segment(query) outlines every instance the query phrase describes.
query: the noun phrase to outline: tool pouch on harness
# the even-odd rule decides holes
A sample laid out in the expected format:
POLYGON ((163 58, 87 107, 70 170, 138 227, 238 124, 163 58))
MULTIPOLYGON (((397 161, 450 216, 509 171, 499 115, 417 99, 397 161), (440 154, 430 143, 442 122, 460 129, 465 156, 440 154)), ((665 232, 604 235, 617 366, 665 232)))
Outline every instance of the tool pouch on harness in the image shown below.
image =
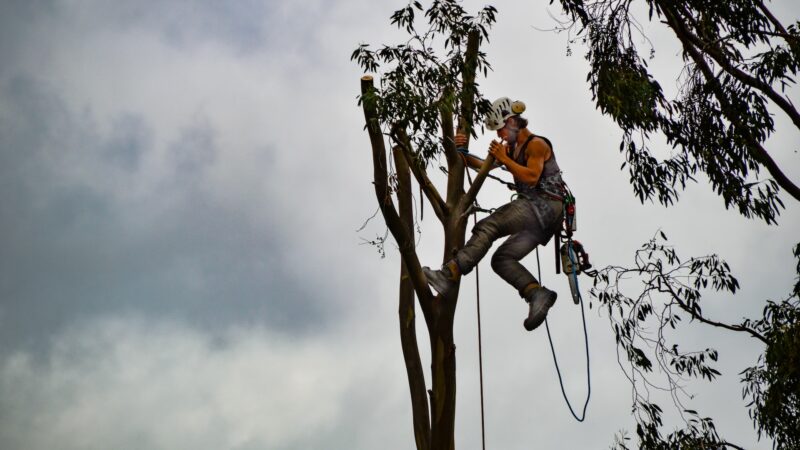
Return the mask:
POLYGON ((561 233, 558 233, 556 237, 555 253, 556 261, 556 272, 559 273, 563 265, 563 272, 568 278, 574 303, 578 304, 580 299, 577 276, 578 275, 592 268, 588 255, 580 242, 572 239, 573 233, 577 230, 576 221, 576 203, 575 198, 567 188, 564 198, 563 217, 561 233), (560 244, 562 237, 566 241, 562 244, 560 244))
POLYGON ((575 197, 567 189, 567 193, 564 197, 564 221, 563 226, 564 230, 569 238, 573 232, 577 231, 576 214, 576 204, 575 197))
POLYGON ((575 218, 576 210, 576 203, 575 198, 564 183, 565 194, 563 197, 562 219, 560 228, 555 235, 555 260, 556 274, 561 273, 561 266, 564 265, 564 273, 568 275, 571 273, 571 264, 567 270, 567 264, 568 258, 564 259, 563 248, 561 245, 562 240, 570 241, 576 229, 576 222, 575 218))

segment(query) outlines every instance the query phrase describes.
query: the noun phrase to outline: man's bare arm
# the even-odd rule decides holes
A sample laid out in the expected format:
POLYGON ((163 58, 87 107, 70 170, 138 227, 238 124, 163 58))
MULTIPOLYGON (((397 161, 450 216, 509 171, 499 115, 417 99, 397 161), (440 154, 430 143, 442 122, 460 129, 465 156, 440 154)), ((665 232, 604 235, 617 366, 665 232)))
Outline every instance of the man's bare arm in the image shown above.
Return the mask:
MULTIPOLYGON (((456 134, 454 138, 455 143, 457 148, 459 152, 463 157, 467 165, 473 169, 480 170, 484 161, 484 159, 472 154, 467 152, 467 151, 464 147, 467 141, 467 136, 462 134, 456 134)), ((496 163, 489 169, 491 170, 502 166, 496 163)))
POLYGON ((538 182, 544 167, 544 163, 550 154, 550 149, 545 142, 540 139, 534 139, 529 145, 526 150, 527 154, 527 165, 525 166, 519 164, 507 155, 505 146, 496 141, 492 141, 489 151, 496 159, 506 166, 515 178, 527 184, 534 185, 538 182))

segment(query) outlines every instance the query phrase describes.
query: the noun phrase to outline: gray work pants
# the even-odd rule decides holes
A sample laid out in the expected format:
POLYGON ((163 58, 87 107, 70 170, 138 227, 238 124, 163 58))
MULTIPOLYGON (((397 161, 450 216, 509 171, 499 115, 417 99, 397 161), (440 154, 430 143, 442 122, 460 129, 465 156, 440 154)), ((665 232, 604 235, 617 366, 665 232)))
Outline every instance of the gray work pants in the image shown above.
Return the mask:
POLYGON ((487 253, 494 241, 505 236, 510 236, 497 250, 492 257, 491 264, 494 271, 503 279, 517 289, 522 298, 525 287, 539 282, 519 261, 527 255, 538 245, 545 245, 559 228, 563 206, 561 201, 547 200, 539 198, 534 201, 522 197, 518 198, 499 208, 495 212, 478 222, 473 229, 471 237, 462 249, 457 252, 455 259, 462 274, 468 274, 487 253))

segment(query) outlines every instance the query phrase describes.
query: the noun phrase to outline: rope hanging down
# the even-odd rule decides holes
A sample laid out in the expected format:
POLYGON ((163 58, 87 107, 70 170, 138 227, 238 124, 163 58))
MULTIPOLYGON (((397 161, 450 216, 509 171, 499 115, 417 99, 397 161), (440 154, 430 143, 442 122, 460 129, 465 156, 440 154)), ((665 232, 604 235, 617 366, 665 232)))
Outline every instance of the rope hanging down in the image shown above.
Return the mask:
MULTIPOLYGON (((484 402, 483 372, 482 367, 482 351, 480 299, 479 269, 477 264, 475 267, 476 291, 476 304, 477 314, 478 336, 479 364, 480 399, 481 407, 481 427, 482 449, 486 450, 485 439, 485 425, 484 402)), ((477 225, 477 210, 488 211, 478 207, 477 200, 473 206, 473 216, 474 224, 477 225)), ((467 169, 466 173, 470 185, 472 185, 472 179, 467 169)))
MULTIPOLYGON (((586 415, 586 410, 590 399, 591 391, 590 360, 588 342, 588 334, 586 324, 583 300, 578 289, 578 295, 580 302, 585 344, 587 379, 587 396, 583 406, 582 412, 580 418, 575 412, 566 394, 563 381, 558 362, 547 318, 545 318, 545 324, 549 343, 560 385, 562 395, 573 417, 579 422, 584 422, 586 415)), ((577 289, 578 285, 576 270, 577 264, 572 247, 572 241, 568 239, 569 257, 573 267, 571 277, 573 277, 577 289)), ((537 270, 540 282, 542 281, 538 247, 536 250, 537 266, 537 270)))
MULTIPOLYGON (((482 358, 481 320, 480 309, 480 293, 479 274, 477 264, 475 268, 476 282, 476 305, 477 311, 478 333, 479 366, 481 414, 481 425, 482 445, 482 449, 485 450, 486 447, 485 442, 485 431, 484 408, 484 394, 483 381, 482 358)), ((477 212, 475 212, 473 217, 476 224, 477 222, 477 212)))

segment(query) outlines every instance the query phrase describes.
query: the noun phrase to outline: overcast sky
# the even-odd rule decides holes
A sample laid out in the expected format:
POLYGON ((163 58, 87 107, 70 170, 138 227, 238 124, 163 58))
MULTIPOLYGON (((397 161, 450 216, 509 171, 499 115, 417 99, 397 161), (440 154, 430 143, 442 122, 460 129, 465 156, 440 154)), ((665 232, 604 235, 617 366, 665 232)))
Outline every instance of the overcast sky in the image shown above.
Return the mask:
MULTIPOLYGON (((391 243, 384 259, 365 242, 386 232, 378 218, 356 231, 376 211, 369 145, 356 99, 361 73, 348 57, 359 43, 397 42, 388 16, 404 2, 277 0, 137 2, 6 0, 0 6, 0 447, 6 449, 407 449, 413 447, 410 406, 396 322, 398 260, 391 243)), ((539 30, 553 27, 559 9, 539 0, 502 5, 487 51, 495 70, 480 84, 488 98, 507 96, 527 102, 532 131, 550 137, 567 180, 578 199, 580 238, 597 266, 630 263, 634 251, 661 228, 683 256, 719 253, 739 278, 743 289, 736 297, 708 295, 704 311, 722 321, 758 315, 766 299, 783 299, 795 281, 791 247, 799 241, 800 205, 787 197, 777 228, 729 212, 701 176, 672 208, 637 202, 620 167, 619 129, 594 109, 585 79, 588 68, 579 44, 568 58, 566 35, 539 30)), ((630 415, 630 387, 616 363, 613 335, 604 314, 587 310, 592 356, 592 398, 585 424, 575 423, 562 401, 544 330, 527 333, 521 325, 527 309, 514 290, 492 274, 487 261, 481 268, 488 447, 502 449, 559 448, 607 448, 618 429, 636 429, 630 415)), ((762 347, 744 336, 688 326, 681 342, 721 349, 721 382, 689 384, 697 409, 716 418, 721 435, 747 448, 770 448, 770 442, 758 442, 741 399, 738 372, 753 364, 762 347)), ((455 329, 458 358, 457 447, 480 448, 474 276, 465 277, 455 329)), ((570 397, 579 404, 586 391, 579 309, 570 302, 566 277, 553 273, 552 248, 542 250, 543 280, 562 295, 550 318, 570 397)), ((781 116, 776 116, 778 131, 766 147, 795 183, 800 182, 799 133, 781 116)), ((666 90, 674 93, 680 54, 668 35, 655 29, 648 34, 657 49, 653 64, 666 90)), ((431 210, 425 210, 419 251, 424 264, 437 265, 443 239, 431 210)), ((505 188, 487 184, 479 199, 484 206, 498 206, 509 199, 505 188)), ((773 5, 787 24, 800 17, 798 4, 785 0, 773 5)), ((482 153, 492 136, 485 136, 471 147, 482 153)), ((464 4, 474 12, 482 3, 468 1, 464 4)))

